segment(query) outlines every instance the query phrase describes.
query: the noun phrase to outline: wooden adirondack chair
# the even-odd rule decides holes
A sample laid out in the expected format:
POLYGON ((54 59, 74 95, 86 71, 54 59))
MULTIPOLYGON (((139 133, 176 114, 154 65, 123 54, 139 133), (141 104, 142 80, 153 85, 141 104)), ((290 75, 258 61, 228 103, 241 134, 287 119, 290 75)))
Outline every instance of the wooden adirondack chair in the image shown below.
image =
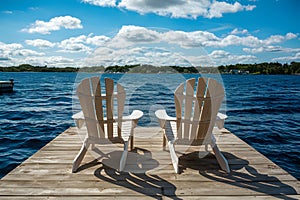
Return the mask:
POLYGON ((184 83, 178 86, 175 92, 174 96, 176 112, 176 117, 170 117, 165 110, 157 110, 155 113, 161 127, 164 130, 163 145, 164 150, 165 148, 167 140, 173 166, 176 173, 179 173, 178 162, 178 158, 175 152, 174 145, 205 145, 207 151, 207 145, 210 144, 221 168, 228 173, 231 172, 227 161, 218 148, 213 132, 217 117, 221 122, 218 127, 222 128, 222 121, 223 123, 226 116, 218 113, 221 104, 224 96, 224 90, 221 84, 213 79, 199 78, 195 96, 194 94, 195 78, 186 81, 186 89, 184 94, 184 83))
POLYGON ((73 118, 76 122, 78 128, 82 128, 85 123, 87 130, 87 134, 80 151, 73 161, 73 167, 72 172, 76 172, 90 145, 92 145, 92 150, 95 146, 95 144, 100 144, 102 145, 115 143, 119 142, 124 144, 124 149, 120 161, 119 170, 122 171, 125 166, 128 150, 128 143, 130 139, 131 151, 133 148, 133 130, 136 126, 139 119, 143 116, 143 112, 135 109, 130 116, 123 116, 126 93, 123 87, 119 84, 115 85, 118 91, 114 92, 114 80, 107 78, 105 80, 105 94, 101 94, 100 77, 85 78, 77 87, 77 93, 80 103, 82 111, 74 115, 73 118), (117 104, 117 109, 114 109, 115 104, 117 104), (114 110, 118 111, 114 116, 114 110))

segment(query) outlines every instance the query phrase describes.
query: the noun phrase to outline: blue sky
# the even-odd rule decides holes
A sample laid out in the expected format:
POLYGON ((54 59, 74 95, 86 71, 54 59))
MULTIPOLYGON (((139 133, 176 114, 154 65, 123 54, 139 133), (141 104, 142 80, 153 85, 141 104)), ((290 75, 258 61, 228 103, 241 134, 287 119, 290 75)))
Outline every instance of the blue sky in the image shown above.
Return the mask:
POLYGON ((25 63, 34 65, 64 67, 70 66, 75 67, 102 65, 106 66, 113 65, 138 64, 196 66, 215 66, 240 63, 249 63, 272 62, 289 63, 293 61, 300 61, 300 23, 299 0, 163 0, 86 0, 1 0, 0 7, 0 66, 11 66, 25 63))

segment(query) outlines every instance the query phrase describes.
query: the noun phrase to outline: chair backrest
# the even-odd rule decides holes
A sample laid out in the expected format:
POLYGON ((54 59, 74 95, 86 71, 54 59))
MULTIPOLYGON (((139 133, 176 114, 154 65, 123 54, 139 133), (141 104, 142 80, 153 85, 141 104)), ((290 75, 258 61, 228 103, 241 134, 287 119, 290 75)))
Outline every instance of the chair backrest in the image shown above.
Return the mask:
POLYGON ((224 95, 224 90, 221 84, 215 80, 210 78, 199 78, 198 83, 196 88, 196 92, 194 92, 195 82, 195 77, 186 81, 186 88, 184 88, 184 83, 178 86, 176 90, 174 95, 176 112, 177 124, 177 138, 192 141, 202 141, 210 134, 211 134, 215 123, 216 117, 222 102, 224 95))
POLYGON ((121 138, 122 120, 126 95, 124 88, 119 84, 117 84, 117 93, 114 92, 114 80, 105 77, 105 93, 101 93, 100 77, 90 77, 92 78, 87 78, 81 81, 77 88, 77 93, 84 116, 87 128, 89 138, 97 139, 106 138, 113 138, 113 123, 117 123, 118 131, 118 137, 121 138), (117 114, 114 114, 114 110, 116 110, 117 114), (107 131, 104 131, 106 127, 107 131))

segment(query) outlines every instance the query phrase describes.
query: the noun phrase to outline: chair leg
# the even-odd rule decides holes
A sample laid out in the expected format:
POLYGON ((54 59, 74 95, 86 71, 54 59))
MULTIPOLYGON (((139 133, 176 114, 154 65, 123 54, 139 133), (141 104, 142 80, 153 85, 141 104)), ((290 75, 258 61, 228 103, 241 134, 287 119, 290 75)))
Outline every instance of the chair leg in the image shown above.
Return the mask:
POLYGON ((163 149, 165 152, 166 148, 166 137, 164 133, 163 135, 163 149))
POLYGON ((85 140, 79 152, 75 158, 73 162, 72 173, 76 172, 84 157, 86 153, 88 148, 89 148, 90 144, 91 143, 89 143, 85 140))
POLYGON ((175 172, 176 173, 178 174, 179 172, 178 161, 179 163, 178 158, 175 152, 174 145, 170 140, 168 143, 168 144, 171 158, 172 162, 175 172))
POLYGON ((131 152, 134 148, 134 139, 133 134, 130 138, 130 150, 131 152))
POLYGON ((119 171, 123 171, 124 170, 127 158, 128 150, 128 143, 130 142, 126 141, 124 143, 124 150, 121 157, 120 162, 120 164, 119 171))
POLYGON ((227 159, 224 156, 220 151, 217 145, 215 144, 213 145, 211 145, 214 153, 219 164, 222 170, 227 171, 225 172, 230 173, 230 170, 227 159))

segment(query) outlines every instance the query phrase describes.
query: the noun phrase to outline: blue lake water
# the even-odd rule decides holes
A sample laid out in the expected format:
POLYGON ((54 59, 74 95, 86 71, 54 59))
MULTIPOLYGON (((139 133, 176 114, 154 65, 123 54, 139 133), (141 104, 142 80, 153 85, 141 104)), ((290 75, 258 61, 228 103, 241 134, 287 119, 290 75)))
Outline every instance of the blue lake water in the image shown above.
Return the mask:
MULTIPOLYGON (((229 117, 224 126, 238 136, 300 180, 300 91, 300 76, 276 75, 225 75, 221 76, 209 75, 223 82, 226 93, 226 97, 222 109, 229 117)), ((75 126, 70 116, 79 109, 77 101, 73 97, 75 86, 81 79, 92 74, 78 73, 0 73, 0 80, 7 80, 11 78, 15 80, 14 93, 0 94, 0 178, 6 174, 70 126, 75 126)), ((93 74, 103 77, 110 77, 124 85, 127 92, 127 100, 128 112, 138 108, 144 112, 144 116, 139 122, 139 126, 158 126, 157 122, 154 116, 154 111, 159 108, 164 107, 169 113, 174 115, 173 92, 179 84, 188 78, 201 76, 192 74, 152 74, 148 75, 144 74, 93 74)))

